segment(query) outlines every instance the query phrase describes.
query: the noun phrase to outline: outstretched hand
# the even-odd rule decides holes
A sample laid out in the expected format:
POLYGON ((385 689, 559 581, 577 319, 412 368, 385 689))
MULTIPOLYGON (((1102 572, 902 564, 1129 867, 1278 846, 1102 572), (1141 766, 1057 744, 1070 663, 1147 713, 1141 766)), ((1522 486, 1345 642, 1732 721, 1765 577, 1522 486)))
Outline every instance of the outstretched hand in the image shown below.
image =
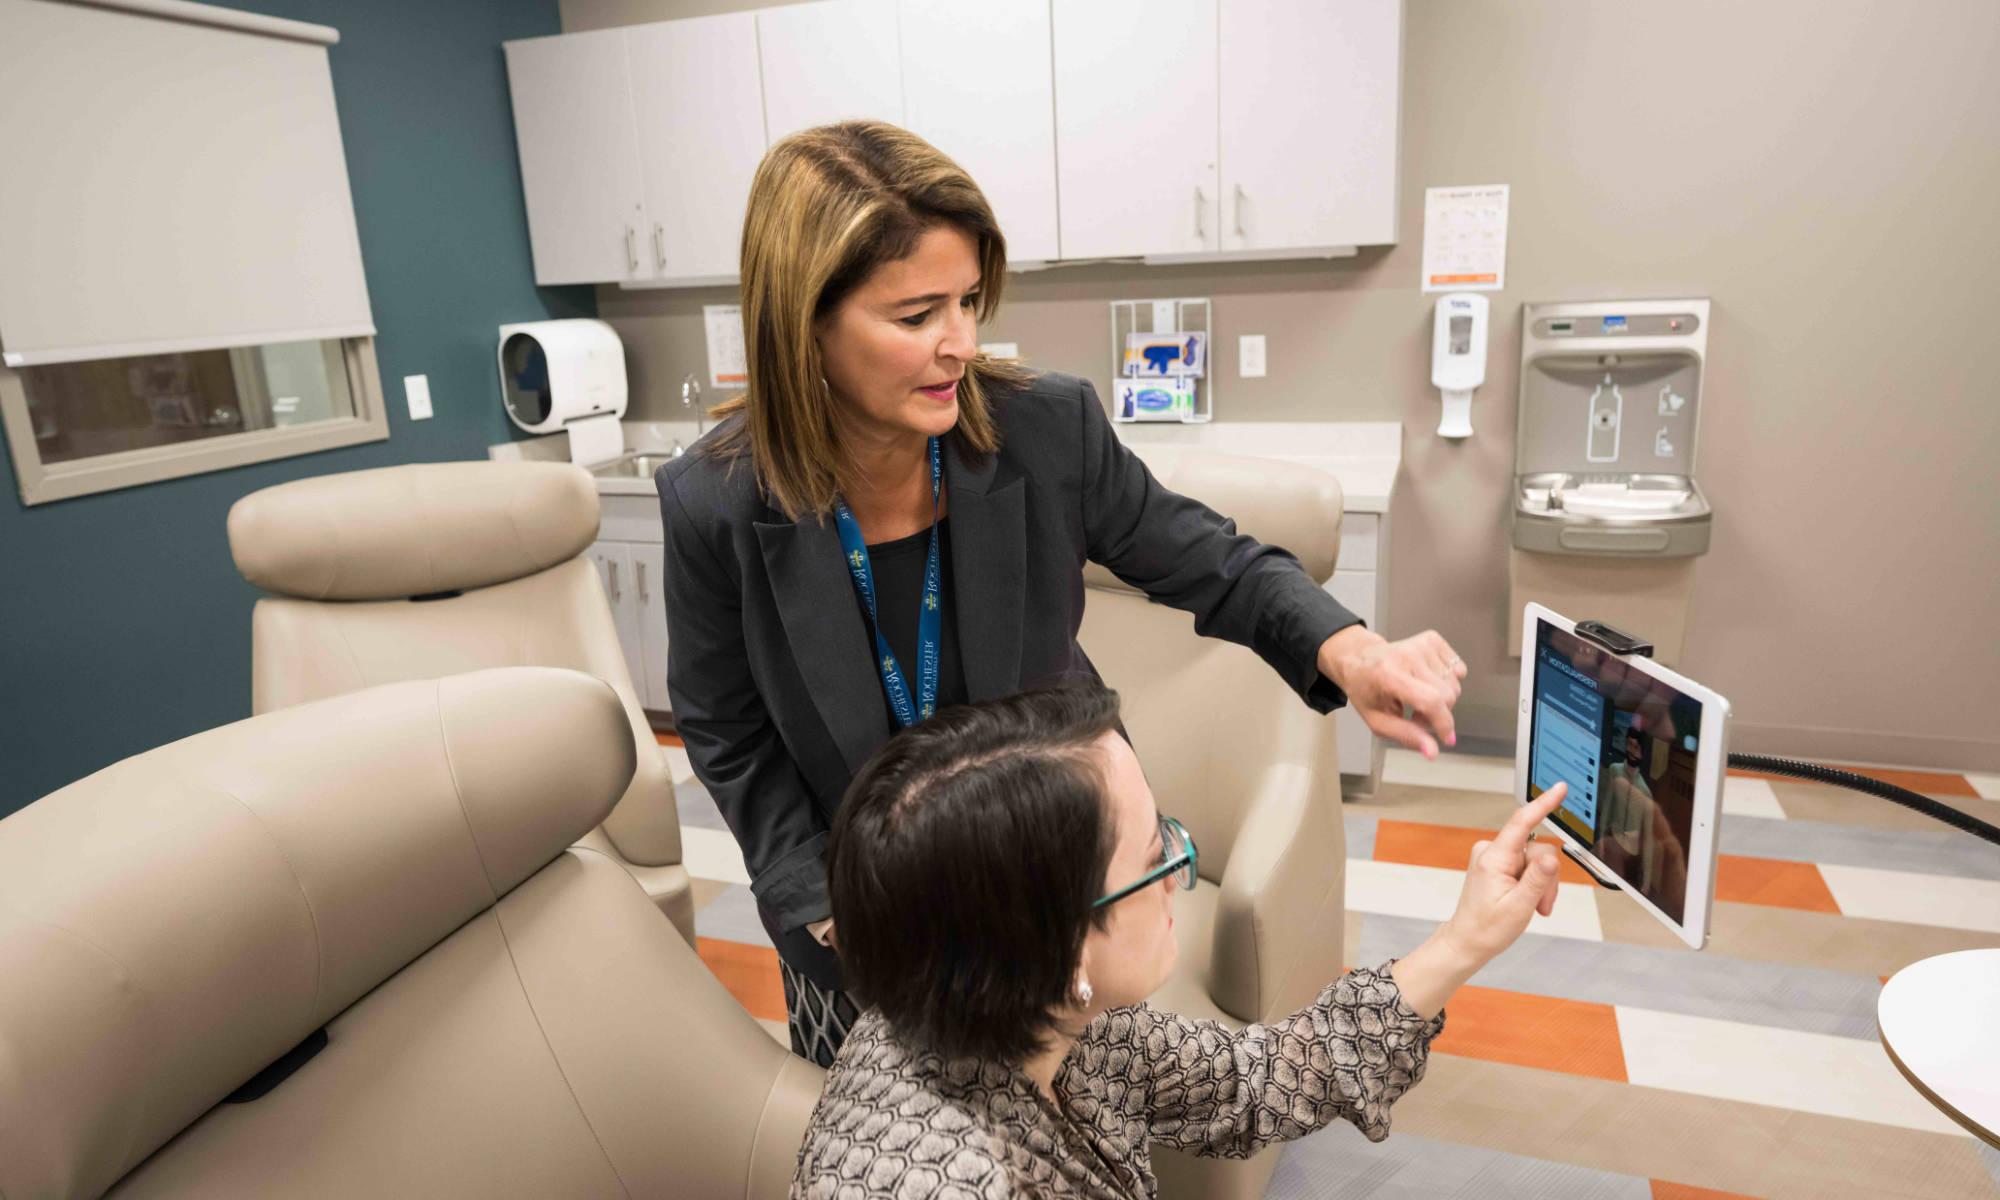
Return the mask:
POLYGON ((1435 759, 1440 744, 1455 745, 1455 727, 1451 710, 1459 696, 1468 667, 1439 633, 1430 630, 1392 643, 1359 625, 1351 625, 1330 636, 1318 651, 1318 669, 1345 692, 1349 705, 1374 733, 1435 759))

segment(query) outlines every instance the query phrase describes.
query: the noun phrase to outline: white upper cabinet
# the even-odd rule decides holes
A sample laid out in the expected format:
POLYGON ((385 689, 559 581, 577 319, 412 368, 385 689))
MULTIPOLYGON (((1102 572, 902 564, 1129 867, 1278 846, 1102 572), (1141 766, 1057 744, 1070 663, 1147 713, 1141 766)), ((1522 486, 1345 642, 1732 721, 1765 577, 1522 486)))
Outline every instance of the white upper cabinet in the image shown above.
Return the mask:
POLYGON ((734 282, 749 186, 767 146, 800 129, 854 117, 884 120, 916 131, 964 166, 992 203, 1014 265, 1133 256, 1156 261, 1309 257, 1396 240, 1403 0, 816 0, 756 10, 505 43, 537 282, 670 286, 734 282))
POLYGON ((632 280, 651 273, 639 247, 646 224, 640 166, 634 151, 636 136, 622 29, 507 42, 505 48, 536 280, 541 285, 632 280))
POLYGON ((1040 263, 1059 258, 1053 74, 1050 58, 1050 0, 900 0, 901 72, 907 127, 951 157, 975 179, 997 216, 1013 264, 1040 263), (1007 64, 1005 70, 968 70, 972 55, 982 62, 1007 64))
POLYGON ((1070 259, 1212 252, 1221 246, 1216 48, 1218 0, 1053 0, 1053 77, 1055 86, 1062 256, 1070 259))
POLYGON ((755 15, 739 13, 636 26, 625 31, 636 125, 637 157, 642 168, 647 226, 642 244, 644 275, 656 282, 682 284, 732 282, 737 278, 742 223, 752 178, 765 149, 755 15))
POLYGON ((769 144, 797 130, 846 119, 869 118, 902 125, 904 117, 896 0, 823 0, 760 10, 755 13, 762 65, 764 117, 769 144))
POLYGON ((1220 6, 1219 70, 1220 156, 1222 199, 1222 251, 1299 249, 1389 243, 1396 240, 1398 103, 1401 79, 1401 0, 1300 0, 1248 3, 1224 1, 1220 6))

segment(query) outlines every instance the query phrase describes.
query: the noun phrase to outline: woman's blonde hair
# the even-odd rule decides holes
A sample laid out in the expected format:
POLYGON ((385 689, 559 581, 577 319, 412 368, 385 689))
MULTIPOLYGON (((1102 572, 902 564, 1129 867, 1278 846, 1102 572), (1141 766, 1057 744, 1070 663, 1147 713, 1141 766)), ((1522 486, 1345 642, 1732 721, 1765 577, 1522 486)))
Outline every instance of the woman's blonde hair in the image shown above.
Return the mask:
MULTIPOLYGON (((837 412, 815 334, 816 322, 844 300, 879 266, 908 257, 925 231, 942 226, 960 230, 976 242, 980 270, 978 316, 984 322, 998 309, 1005 273, 1005 242, 985 196, 962 168, 917 135, 884 122, 850 121, 800 131, 781 140, 764 157, 752 183, 743 230, 741 280, 748 387, 745 395, 717 408, 716 416, 743 412, 745 420, 716 443, 716 453, 734 457, 747 452, 765 497, 792 519, 830 513, 837 494, 856 483, 856 466, 837 436, 837 412)), ((969 364, 958 390, 957 433, 965 449, 983 456, 998 449, 998 436, 987 399, 988 384, 1019 385, 1032 377, 1024 367, 980 354, 969 364)))

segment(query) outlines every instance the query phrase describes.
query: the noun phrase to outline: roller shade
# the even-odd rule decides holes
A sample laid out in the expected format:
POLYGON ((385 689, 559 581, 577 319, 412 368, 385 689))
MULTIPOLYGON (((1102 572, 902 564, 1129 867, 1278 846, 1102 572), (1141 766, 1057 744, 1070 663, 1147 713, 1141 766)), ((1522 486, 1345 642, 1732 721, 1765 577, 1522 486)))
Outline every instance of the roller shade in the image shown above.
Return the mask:
POLYGON ((90 4, 50 0, 0 0, 0 278, 0 350, 8 367, 374 334, 326 51, 339 35, 328 28, 172 0, 90 4))

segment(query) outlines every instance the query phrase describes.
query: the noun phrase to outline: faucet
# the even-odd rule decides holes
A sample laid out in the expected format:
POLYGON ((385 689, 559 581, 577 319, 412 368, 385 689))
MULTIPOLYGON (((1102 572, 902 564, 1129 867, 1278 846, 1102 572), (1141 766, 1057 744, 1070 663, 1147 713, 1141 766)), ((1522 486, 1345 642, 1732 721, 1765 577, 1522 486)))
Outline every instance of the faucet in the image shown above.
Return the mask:
POLYGON ((693 410, 697 424, 697 438, 704 432, 705 411, 700 402, 702 388, 697 374, 691 373, 684 378, 681 389, 681 399, 684 406, 693 410))

